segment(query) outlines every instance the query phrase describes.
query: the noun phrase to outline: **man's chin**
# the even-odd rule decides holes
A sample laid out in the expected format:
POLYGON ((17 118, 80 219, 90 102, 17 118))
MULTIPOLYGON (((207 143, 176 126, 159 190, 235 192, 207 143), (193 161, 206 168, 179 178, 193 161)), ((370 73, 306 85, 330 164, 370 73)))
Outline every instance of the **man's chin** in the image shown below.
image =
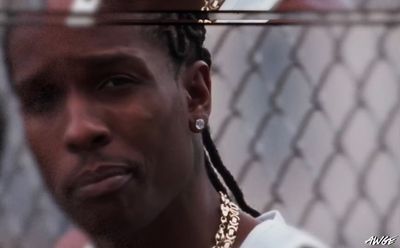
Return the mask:
MULTIPOLYGON (((122 235, 129 230, 130 234, 133 231, 139 230, 148 224, 146 214, 142 211, 148 209, 143 203, 143 201, 134 201, 133 198, 128 202, 120 197, 110 196, 106 196, 84 201, 74 201, 74 205, 66 205, 60 204, 61 207, 68 216, 73 221, 91 236, 102 236, 107 235, 115 236, 122 235), (134 202, 142 203, 140 205, 131 203, 134 202)), ((71 199, 67 202, 71 203, 71 199)))
POLYGON ((69 214, 69 217, 79 226, 84 230, 91 236, 106 236, 110 235, 112 236, 119 235, 126 231, 127 227, 132 226, 132 222, 120 211, 112 210, 116 208, 107 208, 102 205, 101 210, 99 207, 93 208, 84 209, 77 211, 75 209, 74 213, 69 214))

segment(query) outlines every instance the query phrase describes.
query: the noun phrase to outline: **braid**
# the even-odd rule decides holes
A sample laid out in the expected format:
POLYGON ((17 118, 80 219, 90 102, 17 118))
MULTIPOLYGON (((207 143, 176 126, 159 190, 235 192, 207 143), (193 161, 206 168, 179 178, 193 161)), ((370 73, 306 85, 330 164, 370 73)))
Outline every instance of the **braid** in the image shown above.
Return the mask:
MULTIPOLYGON (((162 39, 167 43, 170 54, 174 61, 178 66, 185 63, 190 64, 198 60, 203 60, 211 67, 211 56, 208 50, 203 47, 206 31, 204 25, 195 24, 191 25, 185 24, 176 24, 174 25, 165 25, 159 26, 157 32, 158 38, 162 39)), ((163 14, 160 18, 161 20, 180 20, 195 21, 201 19, 206 19, 207 17, 206 13, 201 12, 199 13, 175 13, 163 14)))
MULTIPOLYGON (((166 41, 170 53, 175 63, 179 66, 185 63, 190 64, 198 60, 204 60, 210 67, 212 63, 209 51, 203 47, 206 31, 204 25, 190 25, 184 24, 182 25, 176 25, 160 26, 158 31, 160 38, 166 37, 166 41)), ((255 217, 260 215, 259 213, 248 205, 244 199, 243 194, 232 175, 224 165, 213 142, 208 128, 206 128, 202 134, 203 141, 205 149, 205 164, 208 176, 215 189, 222 192, 227 193, 227 190, 224 185, 219 179, 215 171, 221 176, 225 184, 229 189, 235 198, 240 208, 244 211, 255 217)), ((178 20, 182 19, 187 20, 193 20, 206 19, 207 17, 205 13, 183 13, 171 14, 172 13, 163 15, 162 19, 165 18, 178 20)))
POLYGON ((223 184, 222 184, 217 175, 210 161, 212 159, 209 159, 207 153, 206 155, 206 151, 204 155, 205 159, 205 164, 208 176, 215 189, 224 193, 227 194, 227 190, 223 184))
POLYGON ((224 165, 215 146, 213 142, 208 127, 202 132, 203 142, 206 150, 208 151, 211 162, 215 169, 217 170, 232 193, 241 209, 254 217, 260 216, 259 212, 252 208, 247 204, 245 200, 242 192, 231 173, 229 171, 224 165))

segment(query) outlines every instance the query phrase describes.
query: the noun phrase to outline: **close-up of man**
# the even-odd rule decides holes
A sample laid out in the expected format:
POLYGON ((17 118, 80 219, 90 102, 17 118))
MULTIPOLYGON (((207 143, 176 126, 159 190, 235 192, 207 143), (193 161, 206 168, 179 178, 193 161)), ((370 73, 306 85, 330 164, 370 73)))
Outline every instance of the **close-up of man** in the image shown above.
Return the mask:
MULTIPOLYGON (((208 126, 212 104, 211 94, 212 82, 210 71, 212 60, 210 53, 203 45, 206 33, 204 25, 146 25, 82 27, 44 26, 14 26, 8 30, 6 43, 9 77, 20 103, 27 139, 46 185, 59 206, 73 222, 87 234, 87 239, 79 232, 65 244, 60 243, 58 247, 189 247, 193 248, 212 247, 236 248, 279 247, 326 247, 311 236, 286 224, 277 210, 261 214, 247 205, 239 188, 221 160, 212 140, 208 126)), ((97 2, 99 12, 129 9, 138 10, 168 10, 156 1, 139 1, 127 4, 123 1, 97 2)), ((204 13, 198 12, 154 14, 157 21, 199 20, 204 18, 204 13)), ((200 10, 205 6, 203 1, 182 1, 186 6, 176 1, 167 6, 174 10, 200 10)), ((55 8, 65 5, 64 1, 48 1, 55 8)))

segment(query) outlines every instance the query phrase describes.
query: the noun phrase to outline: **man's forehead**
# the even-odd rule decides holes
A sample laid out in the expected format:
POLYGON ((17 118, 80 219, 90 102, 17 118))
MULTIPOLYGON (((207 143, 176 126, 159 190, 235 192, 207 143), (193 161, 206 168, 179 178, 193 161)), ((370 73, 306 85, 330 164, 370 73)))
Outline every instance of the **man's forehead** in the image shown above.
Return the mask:
POLYGON ((150 41, 143 36, 148 33, 148 31, 144 32, 146 27, 142 26, 98 26, 83 28, 73 28, 64 26, 48 26, 23 26, 14 28, 10 34, 12 48, 18 46, 22 48, 32 49, 34 47, 46 49, 42 52, 50 51, 55 48, 73 48, 78 51, 80 47, 86 50, 91 47, 98 47, 102 46, 106 47, 110 45, 124 45, 139 44, 144 45, 150 41), (35 40, 35 42, 30 42, 31 38, 35 40))
POLYGON ((154 39, 145 38, 142 31, 143 27, 125 26, 108 26, 106 27, 95 27, 79 29, 64 27, 19 27, 14 30, 11 36, 10 56, 12 57, 13 68, 19 71, 18 77, 18 81, 22 81, 44 68, 50 68, 60 62, 75 61, 96 61, 96 58, 104 58, 111 59, 120 58, 122 54, 126 57, 138 57, 143 59, 151 52, 157 51, 163 53, 154 39), (31 42, 32 38, 36 42, 31 42), (22 73, 21 68, 25 68, 22 73))

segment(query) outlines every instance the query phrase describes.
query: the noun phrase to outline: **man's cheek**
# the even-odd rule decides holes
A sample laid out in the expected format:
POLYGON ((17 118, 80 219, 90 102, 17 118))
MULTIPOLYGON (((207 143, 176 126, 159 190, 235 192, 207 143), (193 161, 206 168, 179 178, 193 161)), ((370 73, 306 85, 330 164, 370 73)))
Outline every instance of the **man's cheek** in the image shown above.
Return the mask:
POLYGON ((59 146, 51 142, 55 140, 44 133, 42 136, 39 131, 35 132, 28 129, 27 136, 28 143, 40 173, 46 183, 50 189, 61 179, 59 175, 63 173, 64 168, 61 168, 57 165, 60 160, 61 159, 55 160, 56 157, 59 157, 59 149, 56 148, 59 146))
POLYGON ((60 181, 58 174, 61 174, 63 169, 62 167, 57 166, 56 162, 48 155, 51 154, 55 154, 50 152, 45 149, 39 149, 37 146, 33 151, 36 162, 39 170, 42 176, 45 181, 50 186, 54 186, 55 182, 60 181))

